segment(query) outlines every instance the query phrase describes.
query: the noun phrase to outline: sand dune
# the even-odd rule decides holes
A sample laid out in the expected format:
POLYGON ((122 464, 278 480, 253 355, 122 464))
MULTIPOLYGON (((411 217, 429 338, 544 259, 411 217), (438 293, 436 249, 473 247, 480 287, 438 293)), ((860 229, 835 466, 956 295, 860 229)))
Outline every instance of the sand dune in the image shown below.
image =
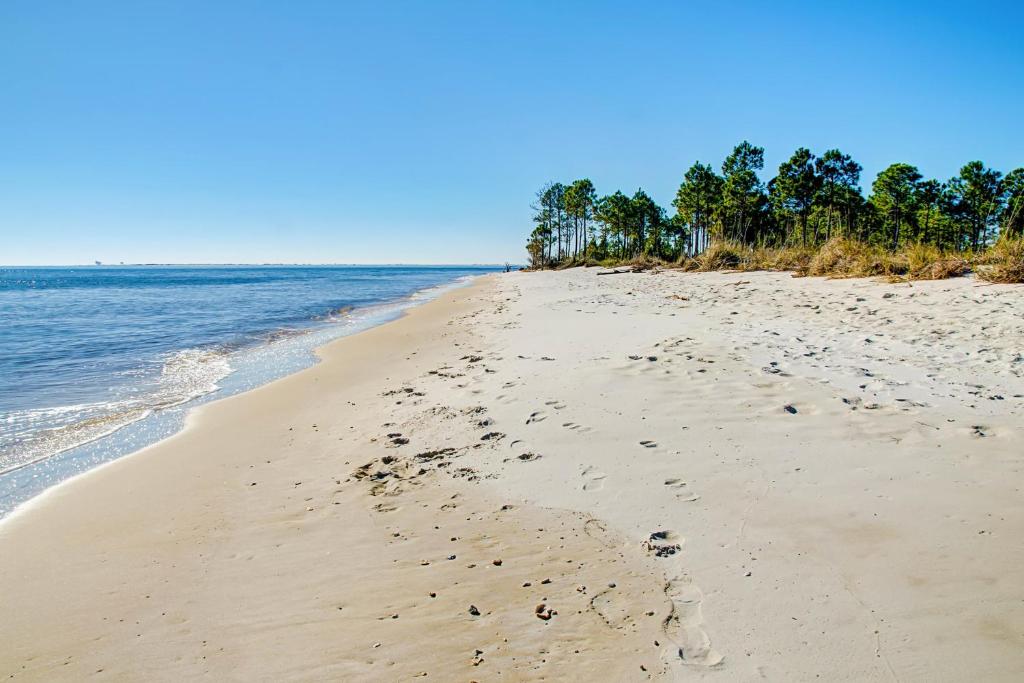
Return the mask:
POLYGON ((1024 508, 1021 502, 1024 306, 1023 290, 962 279, 909 285, 796 279, 784 274, 628 274, 605 277, 580 270, 496 275, 413 311, 401 320, 327 346, 320 366, 195 412, 186 432, 56 489, 0 526, 0 585, 5 617, 0 628, 0 673, 21 680, 79 679, 91 674, 112 679, 579 680, 1017 680, 1024 665, 1024 508))

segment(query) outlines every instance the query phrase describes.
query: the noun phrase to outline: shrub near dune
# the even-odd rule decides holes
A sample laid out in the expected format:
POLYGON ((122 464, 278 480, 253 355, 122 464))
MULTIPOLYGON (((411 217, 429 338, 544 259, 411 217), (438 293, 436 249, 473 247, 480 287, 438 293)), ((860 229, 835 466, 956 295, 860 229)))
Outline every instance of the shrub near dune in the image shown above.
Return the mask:
POLYGON ((696 257, 698 270, 705 272, 710 271, 737 269, 744 263, 746 249, 739 244, 724 240, 712 243, 705 251, 696 257))
POLYGON ((834 238, 822 246, 812 257, 801 275, 836 277, 859 277, 902 274, 905 270, 899 268, 892 258, 882 250, 867 244, 843 238, 834 238))
POLYGON ((798 274, 841 278, 882 276, 892 278, 915 280, 933 280, 964 275, 969 269, 969 261, 961 256, 944 252, 935 246, 916 243, 909 244, 896 251, 889 251, 877 246, 843 238, 835 238, 824 245, 813 255, 806 267, 798 270, 798 274))
POLYGON ((922 280, 938 280, 964 275, 970 268, 969 261, 961 256, 946 254, 933 245, 914 244, 904 248, 903 253, 907 261, 907 274, 909 279, 922 280))
POLYGON ((1004 238, 1000 240, 985 254, 979 260, 977 271, 979 277, 993 283, 1015 284, 1024 283, 1024 237, 1018 238, 1004 238))

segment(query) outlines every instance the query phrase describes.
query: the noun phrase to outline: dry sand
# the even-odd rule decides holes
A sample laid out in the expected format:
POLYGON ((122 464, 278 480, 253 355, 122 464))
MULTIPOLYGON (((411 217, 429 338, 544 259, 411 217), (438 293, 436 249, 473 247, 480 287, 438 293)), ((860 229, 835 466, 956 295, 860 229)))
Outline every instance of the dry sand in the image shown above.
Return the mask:
POLYGON ((403 319, 324 347, 320 365, 262 388, 197 409, 182 434, 54 489, 0 525, 0 675, 19 680, 183 680, 522 680, 1019 680, 1024 670, 1024 522, 1021 421, 1024 406, 1024 290, 963 279, 907 285, 792 278, 784 274, 629 274, 600 277, 592 270, 495 275, 414 310, 403 319))

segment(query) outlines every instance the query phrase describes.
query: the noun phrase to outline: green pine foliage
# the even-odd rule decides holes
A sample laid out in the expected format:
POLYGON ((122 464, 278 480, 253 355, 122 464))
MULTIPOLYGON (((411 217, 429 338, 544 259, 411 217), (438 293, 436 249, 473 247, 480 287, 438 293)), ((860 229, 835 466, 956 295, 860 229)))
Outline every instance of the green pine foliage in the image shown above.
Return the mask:
POLYGON ((766 183, 761 180, 765 150, 744 140, 723 160, 719 174, 711 164, 696 162, 684 173, 669 214, 642 189, 599 196, 589 178, 566 184, 551 182, 540 189, 534 203, 534 227, 526 244, 531 265, 538 268, 623 263, 669 263, 696 270, 765 268, 835 276, 874 275, 914 278, 935 278, 961 274, 977 263, 979 272, 996 273, 996 265, 984 263, 987 253, 999 266, 1004 281, 1014 279, 1024 233, 1024 167, 1003 174, 976 160, 963 165, 958 175, 945 181, 924 178, 914 165, 896 162, 877 174, 866 197, 861 188, 861 166, 849 155, 833 148, 817 156, 808 148, 798 148, 766 183))

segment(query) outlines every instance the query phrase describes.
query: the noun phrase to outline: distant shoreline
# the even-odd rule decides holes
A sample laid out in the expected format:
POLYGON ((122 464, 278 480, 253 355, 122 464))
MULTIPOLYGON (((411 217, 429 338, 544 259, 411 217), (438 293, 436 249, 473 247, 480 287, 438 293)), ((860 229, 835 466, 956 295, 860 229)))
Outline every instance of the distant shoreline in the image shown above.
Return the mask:
MULTIPOLYGON (((6 269, 29 268, 109 268, 132 267, 413 267, 430 268, 434 267, 501 268, 505 266, 506 262, 486 263, 432 263, 428 264, 408 263, 276 263, 269 262, 259 263, 153 263, 49 264, 36 264, 32 265, 16 264, 0 264, 0 268, 6 269)), ((523 267, 523 264, 509 264, 516 268, 523 267)))

